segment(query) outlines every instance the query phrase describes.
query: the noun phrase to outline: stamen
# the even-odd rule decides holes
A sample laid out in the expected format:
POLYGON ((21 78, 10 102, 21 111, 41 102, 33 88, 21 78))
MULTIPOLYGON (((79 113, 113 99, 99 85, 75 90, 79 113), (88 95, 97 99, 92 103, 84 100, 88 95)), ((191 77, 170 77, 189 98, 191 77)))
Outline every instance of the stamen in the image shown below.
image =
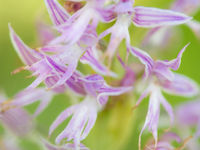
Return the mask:
POLYGON ((24 66, 20 67, 11 72, 12 75, 16 74, 24 70, 27 70, 27 66, 24 66))

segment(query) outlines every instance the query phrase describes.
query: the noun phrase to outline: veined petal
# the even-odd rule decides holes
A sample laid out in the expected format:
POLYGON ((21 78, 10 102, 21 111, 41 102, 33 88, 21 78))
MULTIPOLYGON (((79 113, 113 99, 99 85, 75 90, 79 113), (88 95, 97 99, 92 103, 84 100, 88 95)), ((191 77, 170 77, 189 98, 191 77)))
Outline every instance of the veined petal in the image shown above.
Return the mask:
POLYGON ((188 44, 185 46, 184 47, 179 53, 177 57, 177 58, 174 59, 170 61, 159 61, 161 60, 156 61, 156 64, 165 66, 166 67, 172 68, 173 70, 177 70, 179 67, 181 63, 181 59, 184 52, 188 46, 190 44, 188 44))
POLYGON ((10 24, 9 23, 10 36, 11 40, 16 51, 20 58, 23 62, 25 65, 29 65, 29 66, 38 61, 41 57, 37 52, 32 49, 27 46, 14 31, 10 24))
POLYGON ((87 97, 86 97, 84 101, 79 104, 75 105, 76 107, 75 111, 72 118, 65 129, 58 135, 56 139, 56 143, 60 143, 61 140, 65 138, 67 138, 67 141, 69 141, 73 140, 75 145, 79 145, 81 140, 83 140, 83 136, 85 139, 85 137, 89 132, 93 126, 96 119, 95 115, 96 116, 98 109, 97 103, 95 99, 89 96, 87 97), (86 130, 86 131, 83 130, 87 129, 86 130), (85 133, 84 135, 82 134, 85 133))
POLYGON ((65 29, 66 28, 63 32, 62 35, 56 38, 49 43, 49 44, 53 45, 63 43, 71 44, 70 45, 75 43, 80 39, 87 27, 89 23, 93 16, 92 12, 89 10, 84 11, 77 19, 77 20, 72 23, 68 24, 67 22, 65 29))
POLYGON ((154 87, 152 90, 151 88, 152 92, 150 96, 149 105, 147 114, 145 122, 143 127, 140 133, 139 140, 139 146, 140 148, 141 141, 141 137, 143 133, 143 132, 147 127, 149 131, 152 132, 153 136, 155 140, 155 146, 157 146, 158 137, 157 132, 158 125, 160 113, 160 102, 159 98, 161 93, 160 94, 160 89, 158 87, 154 87))
POLYGON ((79 62, 75 62, 73 63, 68 65, 67 69, 60 79, 58 81, 53 87, 53 88, 59 86, 63 85, 73 74, 76 70, 77 64, 79 62))
POLYGON ((98 91, 99 95, 98 93, 97 99, 98 103, 102 105, 103 107, 107 102, 108 96, 117 96, 123 94, 132 90, 133 88, 132 86, 128 87, 127 86, 125 87, 113 87, 106 85, 105 86, 100 88, 98 91))
POLYGON ((49 135, 51 135, 53 132, 58 126, 59 125, 71 115, 72 115, 77 108, 77 105, 73 105, 75 106, 72 106, 63 111, 56 119, 52 124, 50 127, 49 131, 49 135))
POLYGON ((91 50, 87 50, 85 54, 81 57, 80 61, 84 64, 88 64, 97 72, 103 75, 105 75, 114 77, 118 76, 116 74, 107 69, 107 67, 98 61, 93 55, 91 50))
POLYGON ((29 90, 25 90, 19 93, 15 96, 13 101, 11 101, 10 105, 13 106, 20 107, 28 105, 33 103, 37 101, 41 101, 39 106, 36 110, 35 114, 33 115, 36 116, 38 115, 47 107, 51 100, 54 95, 54 93, 49 91, 48 93, 45 89, 41 88, 36 88, 38 89, 29 90))
POLYGON ((165 92, 176 95, 187 97, 191 97, 197 95, 198 91, 199 93, 198 85, 191 79, 183 75, 182 75, 175 73, 174 74, 174 80, 172 81, 165 81, 162 83, 162 87, 165 92))
POLYGON ((174 115, 172 107, 167 101, 161 93, 160 97, 160 101, 163 106, 170 117, 171 122, 171 126, 174 121, 174 115))
POLYGON ((90 131, 93 127, 96 121, 97 117, 97 113, 93 112, 89 115, 91 116, 88 116, 88 121, 86 126, 81 136, 80 140, 81 140, 85 139, 88 135, 90 131))
POLYGON ((45 3, 49 14, 52 21, 55 25, 60 25, 66 22, 70 16, 66 11, 59 3, 57 0, 45 0, 45 3))
POLYGON ((132 54, 138 58, 145 66, 145 76, 146 78, 152 73, 154 65, 154 62, 152 58, 144 51, 134 47, 131 47, 129 48, 131 53, 132 54))
POLYGON ((156 27, 170 25, 176 25, 185 23, 190 20, 191 20, 191 17, 189 17, 181 13, 169 10, 165 10, 156 8, 144 7, 139 6, 134 8, 134 13, 133 22, 136 26, 143 27, 156 27))

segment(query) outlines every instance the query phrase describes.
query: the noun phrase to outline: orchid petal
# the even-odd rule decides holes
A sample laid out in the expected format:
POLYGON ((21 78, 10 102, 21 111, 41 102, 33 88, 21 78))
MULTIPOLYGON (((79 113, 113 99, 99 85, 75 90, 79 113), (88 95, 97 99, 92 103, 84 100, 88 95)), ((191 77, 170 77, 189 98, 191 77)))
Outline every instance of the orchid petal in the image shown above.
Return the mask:
POLYGON ((9 23, 10 36, 11 40, 16 51, 20 58, 23 62, 25 65, 29 65, 29 66, 38 61, 38 60, 42 57, 38 55, 40 54, 35 53, 37 52, 33 50, 26 45, 19 37, 14 31, 10 24, 9 23))
POLYGON ((177 70, 179 67, 181 63, 181 59, 184 52, 188 46, 190 44, 188 44, 185 46, 184 47, 179 53, 177 57, 177 58, 174 59, 170 61, 158 61, 160 60, 156 61, 156 64, 158 64, 168 67, 172 68, 173 70, 177 70))
POLYGON ((133 47, 131 47, 130 49, 129 47, 131 54, 132 54, 138 58, 145 66, 145 77, 148 77, 151 73, 153 71, 154 63, 153 59, 145 52, 137 48, 133 47))
POLYGON ((123 94, 132 90, 133 88, 132 86, 128 87, 127 86, 125 87, 111 87, 106 85, 106 86, 103 87, 98 90, 99 93, 97 97, 97 100, 99 104, 104 105, 106 104, 108 97, 109 96, 117 96, 123 94))
POLYGON ((45 3, 49 14, 52 21, 55 25, 60 25, 66 22, 70 16, 66 11, 59 3, 59 2, 56 1, 58 0, 45 0, 45 3))
POLYGON ((171 125, 174 121, 174 115, 172 107, 167 101, 161 93, 160 97, 160 101, 163 106, 170 117, 171 123, 171 125))
POLYGON ((87 50, 85 54, 81 57, 80 61, 84 64, 89 64, 94 70, 103 75, 106 75, 114 77, 118 76, 114 73, 108 70, 107 67, 102 64, 93 56, 92 51, 88 50, 87 50))
POLYGON ((162 87, 165 92, 176 95, 187 97, 191 97, 197 95, 198 91, 199 91, 198 86, 194 81, 187 77, 186 76, 175 73, 174 74, 174 80, 172 81, 165 81, 162 83, 162 87))
POLYGON ((72 115, 75 110, 76 110, 77 106, 75 105, 73 106, 72 106, 63 111, 56 119, 52 124, 50 127, 49 131, 49 135, 51 135, 53 132, 58 126, 59 125, 66 119, 71 115, 72 115))
POLYGON ((152 132, 153 136, 155 140, 155 145, 157 145, 158 138, 157 131, 159 118, 160 112, 160 103, 159 99, 160 93, 160 89, 158 92, 157 90, 159 89, 156 89, 152 90, 152 93, 150 97, 149 106, 145 122, 143 127, 140 133, 139 138, 139 146, 141 143, 141 137, 143 133, 143 132, 148 126, 149 131, 152 132))
POLYGON ((133 22, 136 26, 141 27, 148 27, 146 28, 152 27, 156 27, 170 25, 177 25, 185 23, 190 20, 191 20, 191 17, 189 17, 181 13, 169 10, 165 10, 156 8, 144 7, 139 6, 134 8, 134 13, 133 22))

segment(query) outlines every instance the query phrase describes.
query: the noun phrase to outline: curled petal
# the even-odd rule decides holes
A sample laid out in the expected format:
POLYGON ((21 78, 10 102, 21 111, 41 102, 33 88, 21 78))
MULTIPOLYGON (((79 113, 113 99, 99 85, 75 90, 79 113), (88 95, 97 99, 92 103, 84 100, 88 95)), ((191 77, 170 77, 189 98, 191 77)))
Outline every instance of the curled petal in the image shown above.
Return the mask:
MULTIPOLYGON (((97 112, 98 110, 98 106, 95 99, 92 98, 88 96, 84 101, 79 104, 75 105, 75 110, 74 110, 72 118, 65 129, 58 135, 56 139, 56 143, 60 143, 61 140, 65 138, 67 138, 67 141, 69 141, 73 140, 75 145, 79 145, 81 140, 83 140, 87 135, 92 128, 96 119, 97 112)), ((61 117, 59 118, 62 120, 59 120, 56 124, 56 125, 60 123, 60 121, 63 121, 63 118, 65 119, 67 117, 61 117)))
POLYGON ((114 73, 108 70, 106 66, 105 66, 101 63, 93 56, 92 51, 89 50, 87 51, 86 52, 81 58, 80 61, 85 64, 89 64, 94 70, 103 75, 106 75, 114 77, 118 76, 114 73))
POLYGON ((70 16, 66 11, 59 3, 59 2, 56 1, 58 0, 45 0, 45 3, 49 14, 52 21, 55 25, 60 25, 64 23, 68 20, 69 16, 70 16))
POLYGON ((169 10, 165 10, 156 8, 144 7, 139 6, 134 8, 134 13, 133 22, 136 26, 143 27, 156 27, 170 25, 176 25, 185 23, 190 20, 191 20, 191 17, 189 17, 181 13, 169 10))
POLYGON ((25 65, 29 65, 29 66, 36 62, 40 59, 41 59, 41 56, 35 51, 27 46, 14 31, 10 24, 9 23, 10 36, 12 43, 16 51, 20 58, 23 62, 25 65))
POLYGON ((177 73, 175 74, 174 72, 174 80, 172 81, 165 81, 162 83, 162 87, 165 92, 172 94, 181 96, 190 97, 197 95, 197 94, 199 91, 197 84, 192 80, 189 78, 183 75, 177 74, 177 73))
POLYGON ((177 70, 179 67, 181 63, 181 59, 184 52, 188 46, 190 44, 188 44, 185 46, 184 47, 179 53, 177 57, 177 58, 174 59, 170 61, 156 61, 157 66, 158 65, 162 65, 164 67, 168 67, 174 69, 172 70, 177 70))
POLYGON ((8 104, 14 107, 20 107, 28 105, 40 100, 41 102, 34 115, 36 116, 42 112, 48 105, 54 94, 54 93, 49 91, 48 93, 45 89, 41 88, 36 88, 38 89, 29 90, 25 90, 17 94, 14 98, 14 100, 13 100, 8 104))
POLYGON ((50 127, 49 131, 49 135, 51 135, 53 132, 58 126, 59 125, 66 119, 71 115, 73 114, 77 107, 75 104, 74 106, 72 106, 68 108, 59 115, 50 127))
POLYGON ((154 63, 153 59, 145 52, 137 48, 133 47, 131 47, 130 49, 129 47, 131 54, 132 54, 138 58, 145 66, 145 77, 148 77, 151 73, 153 71, 154 63))
POLYGON ((150 98, 148 110, 145 122, 143 127, 140 133, 139 140, 139 148, 141 143, 141 137, 143 132, 147 127, 149 131, 152 132, 153 136, 155 140, 155 148, 157 145, 158 137, 157 132, 158 124, 160 113, 160 99, 159 101, 160 94, 161 94, 159 89, 155 88, 156 89, 152 90, 152 95, 151 93, 150 98))
POLYGON ((174 115, 172 107, 167 101, 161 93, 160 97, 160 101, 163 106, 170 117, 171 123, 171 125, 174 121, 174 115))
POLYGON ((132 90, 133 88, 132 86, 128 87, 127 86, 125 87, 111 87, 106 85, 106 86, 100 88, 98 91, 99 95, 98 93, 97 99, 98 103, 102 105, 103 106, 107 103, 108 97, 109 96, 117 96, 123 94, 132 90))

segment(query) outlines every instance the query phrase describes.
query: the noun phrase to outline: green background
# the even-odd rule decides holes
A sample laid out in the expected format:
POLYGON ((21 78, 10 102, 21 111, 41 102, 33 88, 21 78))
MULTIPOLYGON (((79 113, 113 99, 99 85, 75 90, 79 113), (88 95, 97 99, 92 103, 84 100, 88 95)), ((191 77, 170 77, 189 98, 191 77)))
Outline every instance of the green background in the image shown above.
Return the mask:
MULTIPOLYGON (((15 52, 9 39, 8 24, 10 22, 12 26, 17 33, 23 40, 27 44, 32 47, 38 47, 38 43, 36 31, 36 21, 41 14, 47 18, 47 12, 43 0, 0 0, 0 76, 0 89, 5 92, 8 97, 11 97, 21 90, 29 85, 34 80, 24 78, 29 74, 25 72, 14 75, 10 73, 15 69, 23 65, 15 52)), ((132 113, 129 111, 137 99, 138 95, 131 94, 131 99, 127 97, 120 97, 123 101, 116 102, 114 106, 108 107, 102 112, 101 112, 94 128, 88 137, 83 143, 90 147, 93 150, 109 150, 113 149, 130 150, 137 149, 138 135, 144 122, 148 103, 147 100, 143 102, 141 107, 136 111, 132 113)), ((191 42, 190 46, 187 49, 183 56, 181 66, 178 72, 182 73, 190 77, 199 83, 200 83, 200 40, 196 38, 192 31, 184 25, 176 27, 179 33, 170 46, 166 47, 161 50, 161 48, 151 49, 151 53, 156 53, 156 57, 160 59, 174 59, 180 49, 189 42, 191 42)), ((69 96, 63 94, 55 97, 48 108, 36 119, 36 131, 39 131, 43 137, 47 137, 48 130, 49 126, 60 112, 72 103, 69 96)), ((34 139, 38 134, 37 132, 33 132, 28 138, 23 138, 20 143, 24 150, 41 150, 34 139)), ((162 8, 168 8, 172 0, 153 0, 149 1, 143 0, 137 0, 136 5, 148 6, 162 8)), ((130 31, 133 45, 138 46, 145 33, 147 30, 131 26, 130 31)), ((167 96, 169 101, 174 107, 184 101, 189 100, 184 98, 167 96)), ((65 122, 55 133, 50 139, 52 141, 57 134, 63 129, 67 122, 65 122)), ((36 103, 26 108, 31 112, 33 112, 38 103, 36 103)), ((200 11, 193 17, 200 22, 200 11)), ((152 135, 149 133, 144 133, 144 141, 152 135)), ((1 130, 1 136, 5 132, 1 130)), ((124 53, 122 48, 120 52, 124 53)))

